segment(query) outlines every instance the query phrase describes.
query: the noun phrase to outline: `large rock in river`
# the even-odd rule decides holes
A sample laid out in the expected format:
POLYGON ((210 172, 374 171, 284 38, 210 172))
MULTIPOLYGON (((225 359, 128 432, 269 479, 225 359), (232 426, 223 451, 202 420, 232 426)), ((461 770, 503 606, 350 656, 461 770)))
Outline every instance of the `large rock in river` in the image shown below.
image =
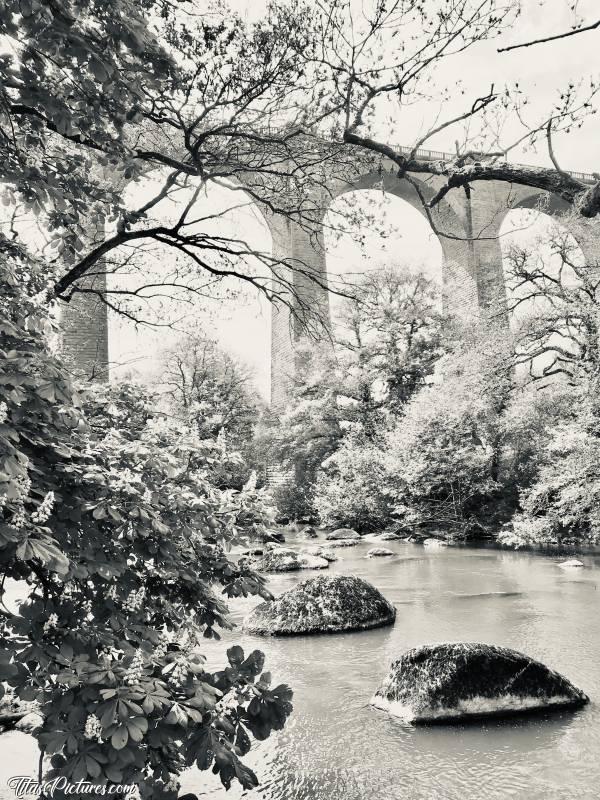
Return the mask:
POLYGON ((352 529, 348 528, 338 528, 327 534, 325 538, 328 540, 358 540, 361 538, 358 532, 352 529))
POLYGON ((306 580, 281 595, 278 599, 258 605, 243 622, 243 629, 250 633, 276 636, 342 632, 370 629, 394 623, 396 613, 395 609, 376 588, 358 577, 337 575, 333 576, 320 576, 306 580))
POLYGON ((253 568, 259 571, 270 572, 283 572, 294 571, 302 569, 327 569, 330 563, 325 559, 318 556, 305 553, 299 553, 291 549, 279 547, 268 551, 263 554, 262 558, 257 559, 252 562, 253 568))
POLYGON ((564 677, 525 655, 509 649, 481 643, 450 643, 415 648, 406 652, 392 664, 390 672, 371 700, 371 705, 414 723, 432 723, 480 717, 506 715, 558 708, 578 708, 589 702, 587 696, 564 677))

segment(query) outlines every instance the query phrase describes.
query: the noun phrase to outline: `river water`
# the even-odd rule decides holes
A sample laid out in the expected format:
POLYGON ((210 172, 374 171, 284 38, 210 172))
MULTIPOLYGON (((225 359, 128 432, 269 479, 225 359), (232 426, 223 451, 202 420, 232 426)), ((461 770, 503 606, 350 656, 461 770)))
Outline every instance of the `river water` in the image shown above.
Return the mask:
MULTIPOLYGON (((562 558, 540 554, 465 547, 430 549, 404 542, 384 542, 396 555, 368 560, 365 553, 374 543, 361 542, 357 547, 338 549, 339 561, 331 564, 329 572, 358 575, 373 583, 398 609, 394 626, 349 634, 279 638, 250 637, 235 630, 220 643, 207 646, 210 662, 235 640, 247 650, 263 649, 275 683, 286 682, 294 688, 294 711, 284 731, 257 745, 245 759, 261 778, 261 787, 245 796, 271 800, 502 800, 568 800, 597 798, 600 784, 600 620, 599 609, 600 555, 583 555, 584 569, 566 571, 557 567, 562 558), (444 641, 481 641, 512 647, 540 660, 564 674, 591 697, 591 704, 580 711, 473 724, 414 728, 368 706, 369 699, 395 658, 410 646, 444 641)), ((34 760, 31 745, 23 734, 11 733, 0 737, 0 798, 10 798, 5 779, 34 760)), ((213 775, 191 770, 184 775, 182 789, 216 800, 244 796, 236 784, 226 793, 213 775)), ((271 576, 270 587, 275 595, 315 573, 305 571, 271 576)), ((256 602, 255 598, 231 603, 232 618, 239 623, 256 602)))

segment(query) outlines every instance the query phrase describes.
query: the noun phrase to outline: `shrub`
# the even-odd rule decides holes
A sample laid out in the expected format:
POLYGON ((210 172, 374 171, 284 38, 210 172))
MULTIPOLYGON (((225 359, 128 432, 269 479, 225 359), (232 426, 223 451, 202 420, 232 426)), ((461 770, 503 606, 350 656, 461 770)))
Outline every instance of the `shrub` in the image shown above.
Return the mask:
POLYGON ((259 650, 245 657, 240 647, 230 647, 223 670, 207 670, 199 644, 206 639, 219 639, 218 628, 231 628, 223 596, 269 595, 260 576, 228 559, 225 552, 238 533, 237 520, 251 518, 251 525, 261 524, 262 501, 253 486, 241 492, 219 490, 211 479, 223 456, 217 441, 200 440, 191 428, 174 424, 154 410, 154 399, 136 387, 92 388, 81 396, 74 390, 64 367, 48 346, 51 324, 39 300, 47 279, 15 245, 5 240, 0 268, 0 382, 4 389, 0 410, 0 569, 3 576, 28 582, 29 596, 15 614, 2 611, 0 675, 21 699, 38 701, 46 722, 37 737, 49 778, 58 776, 100 784, 137 783, 144 796, 168 800, 177 796, 177 775, 189 764, 214 771, 227 788, 235 778, 247 789, 256 785, 257 776, 240 761, 250 748, 252 737, 262 739, 283 725, 291 709, 289 687, 271 687, 259 650))
POLYGON ((324 462, 318 475, 315 489, 314 504, 323 524, 334 527, 338 526, 355 528, 360 531, 372 531, 383 527, 390 521, 391 501, 388 491, 383 453, 378 445, 360 435, 348 435, 335 454, 331 456, 324 462))

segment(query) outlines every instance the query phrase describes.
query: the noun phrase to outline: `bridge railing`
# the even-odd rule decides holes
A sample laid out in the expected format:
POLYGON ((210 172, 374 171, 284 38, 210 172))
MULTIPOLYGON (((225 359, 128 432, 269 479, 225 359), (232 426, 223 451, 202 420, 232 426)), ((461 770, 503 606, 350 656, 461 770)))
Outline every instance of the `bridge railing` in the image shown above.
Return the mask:
MULTIPOLYGON (((433 160, 450 161, 456 159, 456 154, 445 151, 439 151, 422 148, 418 148, 415 153, 416 157, 424 160, 435 161, 433 160)), ((584 172, 565 170, 565 172, 574 178, 583 182, 590 183, 596 183, 599 179, 596 174, 584 172)), ((255 130, 259 135, 270 136, 276 136, 281 133, 281 130, 262 125, 255 130)), ((412 147, 398 146, 395 149, 402 153, 407 155, 412 153, 412 147)), ((515 166, 519 166, 529 169, 535 168, 536 166, 515 162, 515 166)))
MULTIPOLYGON (((416 157, 425 160, 434 160, 451 161, 455 159, 456 155, 449 152, 432 150, 419 148, 416 152, 416 157)), ((594 174, 576 171, 565 170, 566 173, 581 181, 595 183, 598 179, 594 174)), ((410 154, 413 148, 401 146, 396 149, 405 154, 410 154)), ((531 165, 515 162, 515 166, 523 167, 529 169, 536 168, 531 165)))

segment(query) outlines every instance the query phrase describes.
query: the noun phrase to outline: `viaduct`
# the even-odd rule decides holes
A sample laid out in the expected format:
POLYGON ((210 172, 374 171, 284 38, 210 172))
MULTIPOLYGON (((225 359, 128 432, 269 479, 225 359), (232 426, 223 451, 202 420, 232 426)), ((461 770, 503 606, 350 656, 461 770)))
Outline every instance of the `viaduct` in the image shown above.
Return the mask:
MULTIPOLYGON (((397 177, 397 167, 386 158, 360 152, 355 160, 358 165, 347 177, 335 176, 328 180, 319 205, 321 220, 333 198, 352 191, 380 188, 406 201, 424 215, 438 236, 443 254, 443 295, 445 311, 464 318, 475 317, 504 297, 505 291, 499 235, 506 214, 513 208, 538 208, 551 216, 568 211, 567 204, 559 197, 526 187, 498 181, 477 181, 469 197, 461 190, 453 190, 427 215, 422 199, 429 201, 444 183, 444 179, 434 176, 410 175, 415 185, 397 177)), ((290 269, 289 277, 303 304, 319 311, 322 319, 329 320, 326 264, 322 225, 316 223, 311 231, 286 217, 263 212, 272 237, 272 256, 303 265, 303 275, 290 269), (311 281, 306 273, 312 273, 319 281, 311 281)), ((63 354, 73 370, 87 377, 107 378, 109 363, 107 307, 95 294, 77 294, 62 310, 63 354)), ((271 406, 276 410, 284 405, 294 368, 293 343, 301 334, 297 320, 287 307, 273 304, 271 334, 271 406)), ((600 235, 595 224, 582 222, 572 232, 589 263, 600 263, 600 235)), ((453 160, 452 154, 419 149, 417 156, 423 160, 453 160)), ((584 182, 595 182, 594 176, 580 173, 570 173, 584 182)), ((95 281, 106 282, 106 276, 98 276, 95 281)))

